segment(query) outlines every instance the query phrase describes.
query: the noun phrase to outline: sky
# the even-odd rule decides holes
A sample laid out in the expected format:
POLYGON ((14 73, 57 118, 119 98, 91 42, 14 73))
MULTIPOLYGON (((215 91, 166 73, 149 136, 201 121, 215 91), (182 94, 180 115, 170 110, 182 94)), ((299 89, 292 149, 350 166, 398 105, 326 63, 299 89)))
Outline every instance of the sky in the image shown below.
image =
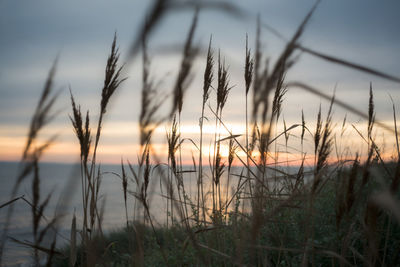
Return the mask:
MULTIPOLYGON (((127 63, 126 75, 127 79, 112 99, 106 115, 99 151, 101 162, 118 163, 122 158, 134 160, 138 151, 138 118, 140 110, 141 70, 141 58, 137 57, 127 62, 127 53, 152 1, 103 0, 99 1, 24 1, 0 0, 0 160, 11 161, 20 159, 31 116, 38 100, 49 70, 58 55, 55 89, 61 91, 55 108, 58 116, 39 134, 42 141, 57 134, 57 140, 44 156, 44 161, 73 162, 78 160, 79 148, 68 116, 71 112, 69 93, 69 87, 83 111, 89 109, 94 123, 99 111, 99 105, 105 65, 115 31, 122 61, 127 63)), ((203 48, 195 63, 193 80, 185 96, 182 117, 182 136, 197 141, 201 102, 202 78, 205 65, 206 48, 211 34, 214 53, 220 52, 229 68, 231 90, 223 115, 224 120, 234 133, 243 134, 245 117, 244 83, 243 76, 246 34, 248 34, 250 47, 254 51, 257 14, 261 17, 262 24, 272 26, 282 35, 289 39, 315 2, 310 0, 257 0, 241 1, 229 1, 238 6, 247 16, 242 17, 211 9, 201 10, 199 17, 199 24, 195 34, 195 43, 203 48)), ((395 0, 374 1, 370 0, 323 0, 319 5, 301 38, 301 44, 306 47, 400 77, 400 18, 398 14, 400 2, 395 0)), ((369 84, 373 85, 377 119, 393 126, 391 95, 398 110, 400 101, 399 84, 324 61, 306 54, 298 53, 300 59, 287 75, 287 81, 301 81, 319 89, 330 96, 336 87, 335 97, 367 113, 369 84)), ((160 23, 151 36, 149 42, 149 51, 151 62, 151 77, 159 83, 159 89, 165 95, 159 117, 169 111, 172 100, 170 96, 181 58, 181 49, 190 25, 194 10, 185 9, 172 11, 160 23)), ((330 104, 319 97, 296 88, 290 88, 285 97, 282 116, 288 125, 301 122, 302 109, 308 125, 312 130, 320 104, 325 115, 330 104)), ((274 62, 286 43, 263 27, 261 35, 263 54, 274 62)), ((365 130, 365 120, 339 107, 334 107, 334 120, 339 126, 346 113, 348 123, 365 130)), ((154 144, 157 151, 165 151, 165 132, 168 126, 163 125, 158 128, 154 137, 154 144)), ((360 144, 355 145, 356 135, 349 125, 347 143, 353 150, 363 149, 360 144)), ((377 134, 377 138, 386 142, 389 147, 393 145, 394 139, 391 133, 380 130, 377 134)), ((207 109, 209 137, 213 134, 213 121, 211 112, 207 109)), ((187 158, 197 150, 187 144, 187 158)), ((215 95, 211 94, 210 105, 215 106, 215 95)), ((277 131, 283 127, 280 122, 277 131)))

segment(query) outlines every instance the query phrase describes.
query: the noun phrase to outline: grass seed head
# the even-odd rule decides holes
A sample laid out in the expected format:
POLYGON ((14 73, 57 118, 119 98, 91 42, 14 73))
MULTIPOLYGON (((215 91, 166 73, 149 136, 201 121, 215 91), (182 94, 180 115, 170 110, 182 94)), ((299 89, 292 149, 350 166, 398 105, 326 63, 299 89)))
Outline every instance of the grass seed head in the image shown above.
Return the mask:
POLYGON ((205 70, 204 75, 203 94, 203 103, 206 103, 209 97, 210 92, 209 91, 210 88, 214 77, 213 68, 214 63, 213 52, 211 48, 211 45, 212 37, 210 37, 209 45, 207 55, 207 61, 205 70))
POLYGON ((220 54, 219 52, 218 59, 218 77, 217 98, 217 110, 222 110, 227 100, 228 94, 230 90, 229 85, 229 78, 226 66, 225 65, 225 61, 221 62, 220 54))
POLYGON ((105 76, 104 83, 102 91, 101 108, 101 114, 105 114, 107 105, 111 97, 122 82, 126 80, 126 78, 122 78, 120 77, 123 66, 118 67, 119 53, 118 49, 116 46, 116 40, 117 38, 115 33, 114 38, 112 43, 111 52, 108 58, 105 71, 105 76))
POLYGON ((248 37, 246 33, 246 50, 245 69, 244 75, 245 79, 246 92, 246 96, 248 93, 252 82, 253 74, 254 60, 251 56, 251 52, 249 48, 248 47, 248 37))

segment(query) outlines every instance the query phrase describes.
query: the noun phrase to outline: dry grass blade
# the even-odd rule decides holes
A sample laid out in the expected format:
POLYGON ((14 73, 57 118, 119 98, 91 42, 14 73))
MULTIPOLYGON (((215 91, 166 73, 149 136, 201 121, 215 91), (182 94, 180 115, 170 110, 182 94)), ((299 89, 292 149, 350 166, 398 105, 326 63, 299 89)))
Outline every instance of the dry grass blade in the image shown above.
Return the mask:
POLYGON ((128 217, 127 204, 127 200, 128 182, 128 177, 127 177, 123 163, 123 160, 121 160, 122 178, 122 186, 124 195, 124 199, 125 211, 127 227, 128 227, 128 217))
POLYGON ((39 226, 39 222, 42 212, 43 211, 38 210, 40 205, 39 206, 40 196, 40 187, 39 182, 40 184, 39 171, 38 162, 34 160, 34 175, 32 183, 32 205, 33 203, 32 210, 31 208, 33 214, 32 219, 33 217, 33 224, 32 222, 33 227, 33 231, 35 239, 36 239, 37 231, 39 226))
POLYGON ((206 63, 206 67, 204 73, 203 95, 203 108, 204 110, 204 106, 207 101, 209 97, 209 90, 213 80, 214 75, 213 70, 214 61, 213 56, 213 52, 211 47, 212 37, 212 35, 210 38, 207 55, 206 63))
POLYGON ((248 94, 252 81, 253 76, 254 60, 251 56, 251 52, 249 48, 248 47, 248 37, 246 33, 246 47, 245 66, 245 70, 244 74, 246 91, 246 95, 248 94))
MULTIPOLYGON (((300 82, 291 82, 286 85, 289 87, 298 87, 311 93, 319 96, 327 100, 331 101, 331 96, 330 96, 315 88, 300 82)), ((363 112, 356 109, 348 104, 347 104, 342 101, 335 98, 334 101, 335 104, 367 120, 369 119, 369 116, 363 112)), ((375 121, 375 124, 388 131, 392 133, 394 133, 394 129, 391 127, 379 121, 375 121)))
POLYGON ((221 141, 231 140, 236 138, 242 136, 242 134, 237 134, 235 135, 231 135, 224 138, 218 139, 217 142, 223 142, 221 141))
POLYGON ((305 175, 304 168, 304 163, 306 156, 304 155, 302 159, 301 164, 298 170, 296 177, 295 184, 294 184, 292 192, 297 193, 301 188, 304 184, 304 179, 305 175))
POLYGON ((288 145, 288 141, 290 136, 288 130, 287 131, 286 121, 283 116, 284 130, 285 144, 286 148, 288 145))
MULTIPOLYGON (((96 221, 98 222, 97 226, 100 233, 102 233, 101 226, 101 217, 97 205, 99 194, 99 189, 101 184, 100 165, 98 168, 98 173, 96 177, 96 160, 97 150, 101 134, 103 120, 103 116, 105 115, 109 101, 117 89, 127 78, 121 78, 121 73, 124 65, 118 67, 119 53, 116 43, 117 36, 115 32, 111 47, 111 51, 108 57, 105 70, 104 84, 101 93, 100 112, 98 120, 94 148, 92 155, 91 165, 89 171, 86 163, 87 157, 81 158, 82 192, 83 202, 82 202, 84 214, 83 215, 83 244, 84 246, 88 245, 93 233, 96 234, 94 229, 96 221), (86 218, 89 214, 89 220, 86 218), (90 225, 88 227, 88 220, 90 225)), ((81 152, 81 154, 88 153, 90 142, 89 117, 88 112, 86 118, 85 129, 83 129, 82 117, 78 108, 76 108, 73 98, 71 98, 73 107, 74 117, 72 121, 74 127, 80 141, 84 142, 84 147, 85 152, 81 152)), ((87 261, 91 257, 88 253, 87 255, 87 261)))
POLYGON ((172 169, 175 174, 178 172, 177 167, 176 161, 175 154, 179 147, 179 141, 180 135, 178 131, 176 119, 174 116, 171 127, 171 132, 167 133, 168 153, 169 160, 170 160, 172 165, 172 169))
POLYGON ((296 48, 302 51, 311 55, 315 56, 333 63, 339 64, 344 66, 364 72, 395 82, 400 83, 400 78, 390 75, 384 73, 364 66, 357 64, 341 59, 324 54, 321 53, 314 50, 309 49, 297 44, 296 43, 296 48))
POLYGON ((300 126, 303 126, 299 124, 294 124, 292 125, 291 126, 287 128, 285 127, 284 131, 280 133, 273 138, 268 141, 268 145, 269 145, 276 141, 277 139, 283 135, 285 136, 285 139, 289 137, 289 132, 294 129, 300 126))
MULTIPOLYGON (((342 59, 325 54, 303 46, 299 44, 295 44, 296 49, 327 61, 333 63, 348 67, 359 71, 367 73, 386 79, 399 83, 400 83, 400 78, 392 75, 390 75, 374 69, 342 59)), ((286 38, 277 30, 269 25, 265 23, 261 25, 277 37, 282 40, 288 42, 286 38)))
POLYGON ((395 106, 393 102, 393 99, 391 98, 393 106, 393 115, 395 131, 396 144, 397 152, 397 162, 395 172, 390 188, 391 188, 391 192, 394 193, 398 190, 398 187, 400 183, 400 152, 398 135, 397 126, 396 113, 395 106))
POLYGON ((287 63, 295 48, 296 48, 297 42, 302 34, 307 24, 318 5, 320 1, 316 1, 316 2, 297 29, 291 40, 287 44, 285 49, 281 54, 275 65, 271 74, 268 78, 268 83, 271 88, 278 82, 279 78, 282 74, 284 69, 285 69, 284 65, 288 65, 287 63))
MULTIPOLYGON (((331 99, 331 103, 328 111, 325 123, 323 130, 319 134, 322 139, 319 142, 317 149, 317 159, 316 166, 314 174, 315 175, 311 191, 314 195, 322 179, 321 174, 322 169, 327 165, 327 161, 328 157, 332 150, 333 143, 332 130, 332 109, 335 97, 334 94, 331 99)), ((321 122, 319 122, 319 127, 321 127, 321 122)), ((319 120, 320 118, 320 111, 319 113, 319 120)), ((317 146, 317 141, 316 144, 317 146)))
POLYGON ((173 98, 172 109, 170 114, 171 118, 177 110, 181 114, 183 103, 183 97, 186 90, 190 81, 190 74, 195 56, 197 55, 198 49, 193 47, 192 42, 193 44, 194 33, 197 26, 198 16, 198 9, 196 9, 189 32, 188 33, 186 41, 184 46, 183 55, 180 68, 174 89, 173 94, 173 98))
MULTIPOLYGON (((56 227, 55 229, 55 224, 58 219, 57 217, 56 217, 52 219, 51 220, 46 217, 45 216, 42 211, 41 214, 40 211, 38 207, 37 206, 37 211, 35 212, 40 213, 42 219, 47 223, 46 227, 44 229, 41 234, 42 236, 42 233, 47 231, 50 227, 51 228, 55 231, 57 235, 61 237, 65 240, 68 241, 68 239, 59 233, 58 234, 56 227)), ((21 200, 22 200, 26 203, 32 208, 34 207, 33 203, 32 203, 24 197, 22 197, 21 200)), ((51 198, 49 194, 47 199, 51 198)), ((42 240, 42 238, 39 239, 42 240)))
POLYGON ((40 246, 34 244, 27 241, 21 241, 16 239, 12 237, 9 237, 9 239, 16 243, 20 244, 21 245, 25 246, 38 250, 50 255, 51 253, 55 254, 59 256, 63 256, 64 255, 60 252, 56 250, 47 248, 40 246))
POLYGON ((59 93, 57 93, 52 96, 53 84, 53 80, 56 72, 57 58, 51 68, 49 72, 48 77, 43 90, 37 106, 31 120, 29 131, 26 144, 24 150, 22 159, 25 160, 28 156, 28 154, 32 144, 36 138, 40 130, 50 121, 53 116, 49 114, 50 109, 52 108, 59 93))
POLYGON ((203 9, 210 9, 218 11, 221 11, 233 16, 235 19, 248 17, 248 15, 244 10, 229 1, 220 1, 222 0, 214 1, 206 0, 202 1, 192 0, 188 0, 186 1, 180 1, 172 2, 171 4, 171 8, 182 9, 186 8, 203 9))
POLYGON ((317 171, 320 170, 325 163, 328 156, 332 149, 332 142, 333 142, 331 134, 332 132, 332 109, 335 98, 335 96, 333 95, 329 109, 327 115, 324 128, 322 134, 322 139, 319 148, 317 167, 317 171))
POLYGON ((53 260, 56 253, 56 249, 55 251, 56 246, 56 242, 57 240, 55 235, 53 239, 53 240, 50 246, 50 252, 47 259, 46 267, 49 267, 53 266, 53 260))
POLYGON ((217 96, 217 114, 219 110, 221 112, 227 100, 228 94, 230 90, 229 85, 229 78, 226 66, 225 65, 225 61, 221 62, 220 54, 219 52, 218 59, 218 75, 217 96))
POLYGON ((372 83, 370 83, 369 99, 368 112, 368 142, 369 144, 371 139, 372 141, 372 131, 375 119, 374 107, 373 94, 372 87, 372 83))
POLYGON ((221 177, 224 172, 225 167, 225 163, 222 162, 222 157, 220 151, 220 144, 221 143, 217 142, 216 154, 215 167, 216 168, 215 173, 215 181, 214 181, 217 187, 219 185, 221 177))
POLYGON ((366 161, 364 165, 362 177, 362 183, 363 187, 368 181, 370 176, 370 166, 372 161, 372 157, 374 153, 374 149, 373 146, 371 146, 368 152, 368 156, 366 161))
POLYGON ((394 102, 391 96, 390 97, 392 104, 393 113, 394 127, 395 132, 396 144, 398 160, 400 160, 400 148, 398 134, 397 126, 396 111, 394 102))
POLYGON ((133 59, 137 54, 140 48, 140 45, 143 39, 149 36, 153 30, 157 27, 165 16, 170 12, 181 10, 186 8, 197 10, 209 8, 210 9, 222 11, 232 15, 238 18, 245 17, 246 13, 241 9, 237 6, 233 4, 228 1, 196 1, 190 0, 186 1, 166 0, 155 0, 147 13, 143 24, 141 25, 129 51, 128 57, 128 61, 133 59))
POLYGON ((119 67, 117 66, 119 58, 119 52, 116 46, 116 35, 115 33, 114 38, 112 43, 111 52, 108 58, 105 71, 105 76, 104 85, 102 91, 101 108, 101 112, 103 115, 106 111, 106 108, 109 100, 121 83, 127 79, 120 77, 123 65, 119 67))
POLYGON ((83 120, 79 104, 77 107, 72 93, 70 89, 70 91, 72 108, 73 113, 73 117, 69 116, 74 129, 76 135, 80 143, 81 160, 85 165, 87 164, 89 155, 91 143, 91 133, 89 125, 89 111, 87 111, 86 116, 85 123, 83 123, 83 120))
MULTIPOLYGON (((255 102, 255 98, 257 90, 259 89, 258 84, 258 69, 259 65, 256 66, 254 71, 254 59, 257 65, 260 59, 261 58, 251 58, 251 52, 248 46, 248 37, 246 33, 246 41, 245 62, 245 70, 244 74, 245 84, 245 127, 246 133, 245 131, 246 153, 246 165, 248 168, 247 174, 247 178, 251 177, 250 176, 250 172, 249 170, 251 153, 249 153, 250 148, 249 141, 249 133, 248 110, 248 95, 252 81, 253 77, 253 73, 256 72, 255 76, 255 80, 253 88, 253 102, 255 102), (257 86, 255 85, 257 82, 257 86)), ((256 56, 261 57, 259 45, 260 40, 259 39, 260 35, 259 22, 259 16, 258 18, 257 31, 256 52, 256 56)), ((249 179, 247 185, 251 190, 251 183, 249 179)), ((229 164, 228 175, 228 184, 229 182, 230 166, 229 164)), ((253 139, 251 146, 253 147, 255 140, 253 139)), ((230 146, 233 141, 234 140, 230 139, 230 146)), ((233 158, 233 153, 228 155, 233 158)), ((229 188, 227 183, 227 194, 229 188)), ((255 121, 255 118, 252 119, 255 121)))
POLYGON ((259 74, 261 55, 257 50, 259 50, 259 44, 257 40, 255 68, 255 87, 253 103, 253 120, 255 122, 258 115, 260 115, 262 122, 261 126, 262 130, 266 135, 269 138, 271 127, 274 117, 278 117, 280 109, 280 105, 279 105, 286 90, 286 85, 283 85, 284 75, 287 70, 295 63, 296 59, 292 59, 291 57, 295 50, 296 45, 313 13, 318 5, 320 1, 317 1, 315 4, 305 17, 293 36, 287 44, 285 48, 278 58, 271 72, 269 74, 268 64, 266 64, 263 74, 262 79, 259 78, 259 74), (269 94, 275 88, 275 94, 274 98, 270 126, 266 125, 270 107, 269 98, 269 94))
POLYGON ((320 104, 318 113, 317 117, 317 121, 316 128, 314 136, 314 151, 316 157, 317 153, 319 146, 321 137, 322 127, 321 110, 321 104, 320 104))
POLYGON ((229 147, 228 152, 229 150, 228 157, 228 172, 230 172, 234 159, 238 146, 234 143, 234 139, 232 138, 230 139, 229 140, 229 147))
POLYGON ((155 28, 167 11, 169 5, 171 1, 169 0, 154 0, 149 12, 146 14, 146 18, 140 28, 133 42, 129 51, 128 57, 128 61, 134 58, 138 52, 141 45, 142 41, 148 37, 153 29, 155 28))
POLYGON ((214 65, 214 61, 212 47, 211 49, 212 35, 210 38, 207 55, 206 65, 204 73, 203 93, 202 102, 201 116, 199 120, 200 131, 199 152, 199 167, 198 178, 197 185, 198 183, 197 204, 197 212, 198 216, 197 221, 200 222, 200 201, 202 204, 203 216, 203 220, 206 221, 205 216, 204 196, 203 177, 203 163, 202 159, 203 155, 203 128, 204 118, 205 106, 209 98, 211 85, 214 77, 213 67, 214 65))
POLYGON ((303 146, 304 137, 306 126, 304 115, 303 109, 302 111, 302 125, 301 140, 301 145, 303 146))
POLYGON ((161 106, 162 100, 156 87, 155 86, 153 81, 149 79, 150 73, 150 60, 147 53, 147 40, 143 38, 142 43, 143 48, 142 67, 142 80, 141 103, 141 111, 139 117, 140 143, 142 147, 149 141, 154 130, 162 121, 162 119, 156 119, 155 116, 156 113, 161 106))
MULTIPOLYGON (((92 163, 90 169, 89 177, 94 176, 95 167, 96 163, 96 157, 98 145, 100 139, 102 127, 103 117, 107 110, 107 106, 110 99, 117 89, 127 78, 121 78, 121 72, 124 66, 124 65, 118 67, 119 56, 119 52, 116 46, 116 41, 117 37, 115 32, 112 44, 111 49, 110 55, 108 57, 105 70, 105 74, 104 83, 101 94, 100 111, 97 127, 94 149, 92 159, 92 163)), ((92 190, 91 190, 94 195, 93 188, 92 190)))
MULTIPOLYGON (((256 47, 255 46, 254 66, 254 70, 253 95, 253 101, 256 102, 256 96, 257 96, 260 89, 261 84, 261 80, 259 76, 261 75, 260 70, 262 58, 261 45, 261 39, 260 41, 261 36, 260 21, 260 17, 258 14, 257 19, 256 39, 255 43, 256 47)), ((253 107, 254 110, 257 107, 253 107)))
POLYGON ((20 199, 21 199, 25 196, 23 195, 19 197, 18 197, 6 202, 5 203, 0 205, 0 209, 9 205, 20 199))
POLYGON ((272 105, 272 116, 276 116, 276 121, 278 121, 281 112, 282 106, 283 98, 285 94, 286 94, 288 89, 284 85, 285 75, 284 71, 285 67, 283 67, 283 68, 277 83, 274 97, 272 105))
POLYGON ((357 178, 358 171, 359 165, 359 159, 357 154, 350 173, 350 175, 348 181, 348 183, 346 195, 346 212, 349 213, 354 203, 355 199, 355 189, 357 178))
POLYGON ((69 261, 70 267, 74 267, 76 262, 77 256, 76 258, 77 253, 76 246, 76 220, 75 213, 74 213, 71 225, 71 229, 70 244, 70 256, 69 261))
POLYGON ((146 146, 145 151, 145 166, 143 178, 143 182, 141 192, 142 190, 142 197, 144 200, 145 203, 147 200, 147 192, 150 179, 150 174, 152 166, 151 167, 150 161, 150 157, 149 146, 146 146))

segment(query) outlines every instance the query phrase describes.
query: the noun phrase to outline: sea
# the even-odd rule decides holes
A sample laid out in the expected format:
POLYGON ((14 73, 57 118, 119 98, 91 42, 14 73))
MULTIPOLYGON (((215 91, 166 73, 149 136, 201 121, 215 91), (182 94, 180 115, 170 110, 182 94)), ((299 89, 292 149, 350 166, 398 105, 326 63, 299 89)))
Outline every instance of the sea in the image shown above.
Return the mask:
MULTIPOLYGON (((82 226, 82 206, 81 173, 79 164, 39 163, 40 191, 40 201, 43 202, 46 197, 51 194, 50 200, 43 213, 42 226, 56 216, 60 218, 56 225, 57 231, 57 248, 65 247, 68 243, 73 215, 75 214, 77 221, 77 230, 82 226)), ((12 214, 7 235, 8 237, 3 255, 3 265, 8 266, 32 266, 32 249, 13 240, 31 243, 33 239, 33 232, 32 209, 28 202, 32 203, 32 176, 28 176, 22 181, 14 197, 23 197, 12 203, 12 214)), ((122 174, 121 165, 111 165, 103 164, 100 168, 101 179, 98 206, 103 208, 102 229, 105 233, 123 228, 126 224, 126 217, 121 175, 122 174)), ((167 208, 166 195, 167 197, 166 183, 168 168, 162 165, 152 167, 151 178, 148 188, 148 195, 151 217, 156 226, 164 226, 169 215, 167 208)), ((16 162, 0 162, 0 206, 11 199, 11 193, 21 169, 21 164, 16 162)), ((133 194, 137 192, 133 175, 128 166, 124 166, 128 177, 128 199, 127 203, 129 220, 143 220, 143 213, 139 212, 137 208, 139 204, 133 194)), ((185 185, 185 193, 193 202, 197 202, 197 187, 196 182, 197 176, 193 166, 183 166, 183 181, 185 185)), ((229 180, 230 184, 226 185, 227 177, 227 170, 221 180, 221 193, 223 199, 226 195, 230 200, 233 190, 237 186, 240 175, 243 171, 243 167, 232 167, 229 180)), ((211 192, 211 178, 209 167, 204 167, 204 192, 211 192)), ((11 206, 9 205, 0 209, 0 232, 4 228, 8 210, 11 206)), ((41 245, 49 247, 54 236, 50 233, 41 245)), ((138 166, 133 166, 134 171, 138 173, 138 166)), ((293 168, 289 171, 294 172, 297 168, 293 168)))
MULTIPOLYGON (((80 164, 39 163, 40 187, 40 199, 41 203, 51 193, 51 197, 49 203, 44 212, 44 217, 49 221, 55 216, 62 216, 57 226, 58 231, 57 240, 57 247, 65 246, 69 239, 72 219, 75 213, 77 220, 77 227, 82 226, 82 198, 80 168, 80 164)), ((101 177, 100 196, 99 203, 104 206, 104 216, 102 225, 104 231, 112 231, 122 228, 126 222, 125 210, 122 187, 122 179, 117 175, 121 174, 121 166, 117 165, 101 165, 101 177)), ((8 232, 8 236, 23 242, 32 242, 32 210, 30 205, 21 198, 12 204, 13 209, 10 226, 8 232)), ((11 193, 21 169, 21 164, 14 162, 0 162, 0 205, 9 201, 11 197, 11 193)), ((32 257, 32 250, 27 247, 12 241, 8 239, 3 256, 4 258, 3 262, 7 266, 30 266, 32 257)), ((15 197, 19 197, 23 196, 27 201, 32 203, 32 176, 28 176, 22 182, 15 197)), ((6 219, 9 206, 0 209, 0 228, 3 229, 6 219)), ((132 201, 128 201, 128 208, 133 209, 131 205, 132 201)), ((51 240, 45 240, 44 245, 49 245, 51 240)), ((132 200, 132 195, 128 198, 132 200)), ((41 222, 45 223, 44 218, 41 222)))

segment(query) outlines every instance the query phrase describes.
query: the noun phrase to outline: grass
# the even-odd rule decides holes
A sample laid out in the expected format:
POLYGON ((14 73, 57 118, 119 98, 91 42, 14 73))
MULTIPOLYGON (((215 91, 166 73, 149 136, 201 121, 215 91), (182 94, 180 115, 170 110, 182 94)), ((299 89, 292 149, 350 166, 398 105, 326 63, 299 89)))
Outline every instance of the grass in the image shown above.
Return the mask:
MULTIPOLYGON (((16 196, 21 181, 32 175, 32 224, 33 242, 12 240, 32 249, 34 265, 40 266, 39 253, 47 254, 47 266, 180 266, 195 265, 218 266, 244 265, 255 266, 394 266, 400 264, 400 218, 399 201, 400 153, 397 135, 396 112, 393 104, 394 128, 376 120, 372 84, 367 112, 357 110, 332 96, 327 96, 311 86, 297 82, 286 82, 286 75, 297 59, 295 52, 300 50, 328 61, 397 82, 397 78, 375 70, 307 49, 299 44, 299 40, 317 4, 308 13, 271 68, 260 49, 261 35, 258 22, 255 53, 251 53, 246 36, 244 59, 245 132, 234 136, 223 121, 223 109, 229 98, 229 69, 219 52, 215 63, 211 37, 206 57, 201 110, 199 143, 192 142, 198 149, 190 170, 196 175, 196 189, 194 194, 189 193, 182 156, 184 138, 181 132, 181 116, 185 94, 193 73, 192 64, 201 51, 193 44, 200 7, 197 6, 184 46, 180 68, 172 92, 172 110, 164 117, 155 117, 162 103, 156 83, 150 79, 150 60, 147 53, 147 38, 162 16, 166 16, 168 1, 155 1, 153 8, 130 52, 130 59, 142 50, 142 103, 139 121, 141 147, 137 163, 121 160, 121 194, 124 200, 124 213, 120 215, 127 223, 117 231, 105 233, 102 228, 104 213, 99 196, 101 185, 101 166, 96 160, 104 118, 107 114, 107 108, 114 94, 124 82, 124 64, 120 65, 116 34, 114 37, 105 70, 97 127, 92 130, 89 110, 84 117, 71 91, 72 114, 70 119, 80 147, 81 182, 83 215, 78 223, 74 213, 68 247, 62 248, 56 247, 58 223, 61 217, 57 211, 51 220, 44 220, 44 213, 52 194, 43 197, 40 188, 40 157, 52 140, 39 147, 34 146, 39 132, 53 118, 52 111, 57 95, 51 91, 55 65, 51 70, 32 120, 21 162, 21 172, 16 180, 10 200, 0 206, 8 209, 0 250, 2 256, 15 201, 26 198, 16 196), (320 108, 316 116, 316 127, 307 124, 302 112, 301 123, 287 126, 282 114, 282 104, 287 90, 294 85, 331 101, 325 117, 320 108), (367 147, 367 155, 346 155, 338 146, 344 135, 336 136, 332 112, 336 104, 368 120, 367 134, 363 135, 361 130, 355 129, 367 147), (160 186, 165 189, 164 200, 167 208, 164 225, 154 221, 149 204, 149 184, 155 180, 160 181, 160 186), (384 160, 374 137, 377 131, 375 125, 390 131, 396 135, 395 157, 390 161, 384 160), (284 137, 285 151, 289 151, 288 141, 294 137, 298 139, 299 154, 297 170, 293 172, 289 167, 289 158, 278 163, 278 142, 284 137), (152 135, 157 127, 164 124, 171 127, 167 134, 168 162, 162 162, 152 146, 152 135), (215 130, 207 167, 204 160, 203 123, 208 110, 215 118, 215 130), (305 160, 310 158, 303 149, 305 143, 313 144, 312 167, 306 167, 305 160), (223 143, 230 148, 226 161, 220 154, 223 143), (211 168, 211 184, 204 182, 206 168, 211 168), (42 242, 45 236, 50 236, 53 241, 48 248, 42 242), (222 136, 217 129, 225 129, 230 135, 222 136), (239 166, 239 173, 231 167, 235 161, 239 166), (278 132, 279 122, 284 123, 284 131, 278 132), (301 134, 295 136, 292 131, 301 127, 301 134), (166 172, 155 172, 163 166, 166 172)), ((346 125, 346 117, 342 124, 342 134, 346 125)))

